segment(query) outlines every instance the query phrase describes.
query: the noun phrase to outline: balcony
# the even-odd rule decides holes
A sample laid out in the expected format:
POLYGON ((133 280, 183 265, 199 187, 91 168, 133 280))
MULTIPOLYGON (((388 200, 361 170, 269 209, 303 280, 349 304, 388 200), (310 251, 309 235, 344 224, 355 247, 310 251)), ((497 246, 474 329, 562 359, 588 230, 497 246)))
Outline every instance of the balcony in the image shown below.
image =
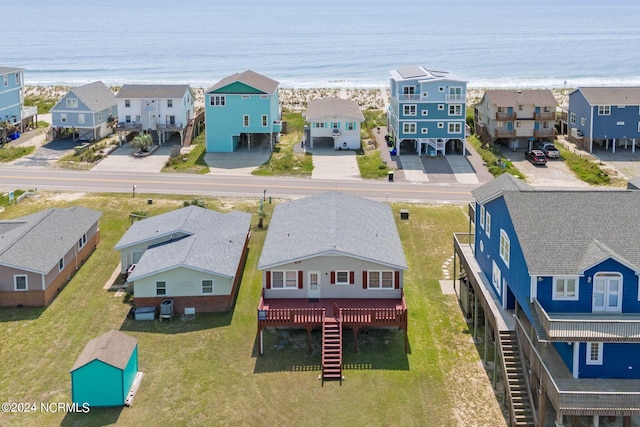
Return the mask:
POLYGON ((514 112, 496 112, 496 120, 501 121, 511 121, 516 119, 518 115, 514 112))
POLYGON ((398 100, 401 101, 416 101, 420 100, 420 95, 418 94, 398 94, 398 100))
POLYGON ((579 341, 632 342, 640 342, 640 314, 627 314, 573 313, 547 313, 537 300, 534 300, 534 306, 542 327, 549 341, 566 341, 570 342, 579 341))
POLYGON ((547 129, 543 129, 535 130, 534 129, 533 134, 535 138, 551 138, 555 137, 555 131, 552 127, 547 129))
POLYGON ((553 112, 534 112, 534 120, 539 121, 551 120, 555 120, 555 113, 553 112))
POLYGON ((142 125, 141 123, 133 122, 118 122, 116 126, 116 130, 121 131, 141 131, 142 129, 142 125))
POLYGON ((495 138, 508 138, 515 137, 516 135, 516 130, 499 129, 495 129, 495 138))
POLYGON ((458 102, 462 103, 466 101, 466 94, 447 94, 445 97, 445 101, 451 103, 458 102))
POLYGON ((25 120, 24 119, 36 116, 38 112, 37 106, 24 106, 22 107, 21 116, 23 120, 25 120))
POLYGON ((166 123, 164 124, 157 124, 156 126, 156 130, 161 131, 179 131, 183 129, 183 127, 181 123, 180 124, 174 123, 166 123))

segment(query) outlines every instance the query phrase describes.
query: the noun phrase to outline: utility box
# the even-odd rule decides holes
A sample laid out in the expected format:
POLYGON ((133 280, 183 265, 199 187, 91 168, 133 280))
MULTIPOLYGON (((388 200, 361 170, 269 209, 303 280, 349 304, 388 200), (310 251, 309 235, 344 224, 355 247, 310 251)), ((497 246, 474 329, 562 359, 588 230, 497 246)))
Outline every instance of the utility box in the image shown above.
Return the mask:
POLYGON ((400 212, 400 219, 403 220, 408 220, 409 218, 409 210, 407 209, 401 209, 400 212))

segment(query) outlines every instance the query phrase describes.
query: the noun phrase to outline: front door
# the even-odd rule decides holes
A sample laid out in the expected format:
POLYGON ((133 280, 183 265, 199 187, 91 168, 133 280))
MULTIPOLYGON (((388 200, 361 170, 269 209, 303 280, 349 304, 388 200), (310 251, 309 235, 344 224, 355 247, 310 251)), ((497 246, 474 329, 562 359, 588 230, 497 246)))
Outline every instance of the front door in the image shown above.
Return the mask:
POLYGON ((622 276, 616 273, 599 273, 594 276, 593 299, 592 312, 621 312, 622 292, 622 276))
POLYGON ((308 299, 320 299, 320 273, 315 271, 309 271, 308 274, 308 299))

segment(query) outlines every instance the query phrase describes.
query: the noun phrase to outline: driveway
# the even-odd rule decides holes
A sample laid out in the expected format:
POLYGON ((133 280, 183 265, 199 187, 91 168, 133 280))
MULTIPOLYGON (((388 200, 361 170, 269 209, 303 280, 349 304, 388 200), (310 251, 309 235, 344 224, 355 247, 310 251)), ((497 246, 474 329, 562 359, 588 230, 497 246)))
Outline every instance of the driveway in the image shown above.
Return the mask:
POLYGON ((268 145, 262 145, 250 150, 245 148, 231 153, 206 153, 204 157, 205 163, 210 167, 210 174, 219 175, 228 175, 232 176, 251 175, 252 171, 256 169, 263 164, 269 161, 271 153, 268 145))
MULTIPOLYGON (((40 146, 32 140, 28 144, 25 140, 22 145, 35 145, 37 148, 31 155, 25 156, 12 162, 11 165, 26 167, 51 167, 61 158, 68 154, 72 153, 74 148, 78 144, 73 142, 71 137, 56 140, 44 145, 40 146)), ((40 136, 37 136, 33 139, 40 138, 40 136)))
POLYGON ((355 151, 336 151, 332 149, 325 149, 317 148, 313 150, 313 163, 314 167, 312 173, 312 179, 341 180, 361 180, 360 172, 357 163, 355 151))
POLYGON ((511 160, 515 167, 523 173, 526 177, 526 182, 535 187, 561 187, 565 188, 570 187, 585 188, 589 188, 590 185, 578 179, 562 160, 556 159, 548 159, 547 164, 543 166, 541 165, 534 165, 524 158, 524 151, 509 152, 505 151, 506 157, 511 160))
POLYGON ((143 172, 160 172, 170 157, 171 151, 174 144, 165 144, 156 149, 153 153, 145 157, 135 157, 131 154, 137 150, 137 148, 130 147, 128 143, 124 143, 122 146, 113 151, 105 158, 95 165, 91 170, 97 172, 117 171, 128 172, 136 171, 143 172))

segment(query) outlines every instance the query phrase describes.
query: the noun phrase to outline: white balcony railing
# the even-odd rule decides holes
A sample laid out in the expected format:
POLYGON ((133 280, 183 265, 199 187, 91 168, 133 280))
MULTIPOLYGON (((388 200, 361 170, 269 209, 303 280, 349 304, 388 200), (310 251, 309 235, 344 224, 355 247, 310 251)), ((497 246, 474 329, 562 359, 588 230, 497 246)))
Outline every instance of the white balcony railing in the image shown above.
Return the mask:
POLYGON ((465 102, 466 98, 466 94, 447 94, 445 97, 446 102, 465 102))

